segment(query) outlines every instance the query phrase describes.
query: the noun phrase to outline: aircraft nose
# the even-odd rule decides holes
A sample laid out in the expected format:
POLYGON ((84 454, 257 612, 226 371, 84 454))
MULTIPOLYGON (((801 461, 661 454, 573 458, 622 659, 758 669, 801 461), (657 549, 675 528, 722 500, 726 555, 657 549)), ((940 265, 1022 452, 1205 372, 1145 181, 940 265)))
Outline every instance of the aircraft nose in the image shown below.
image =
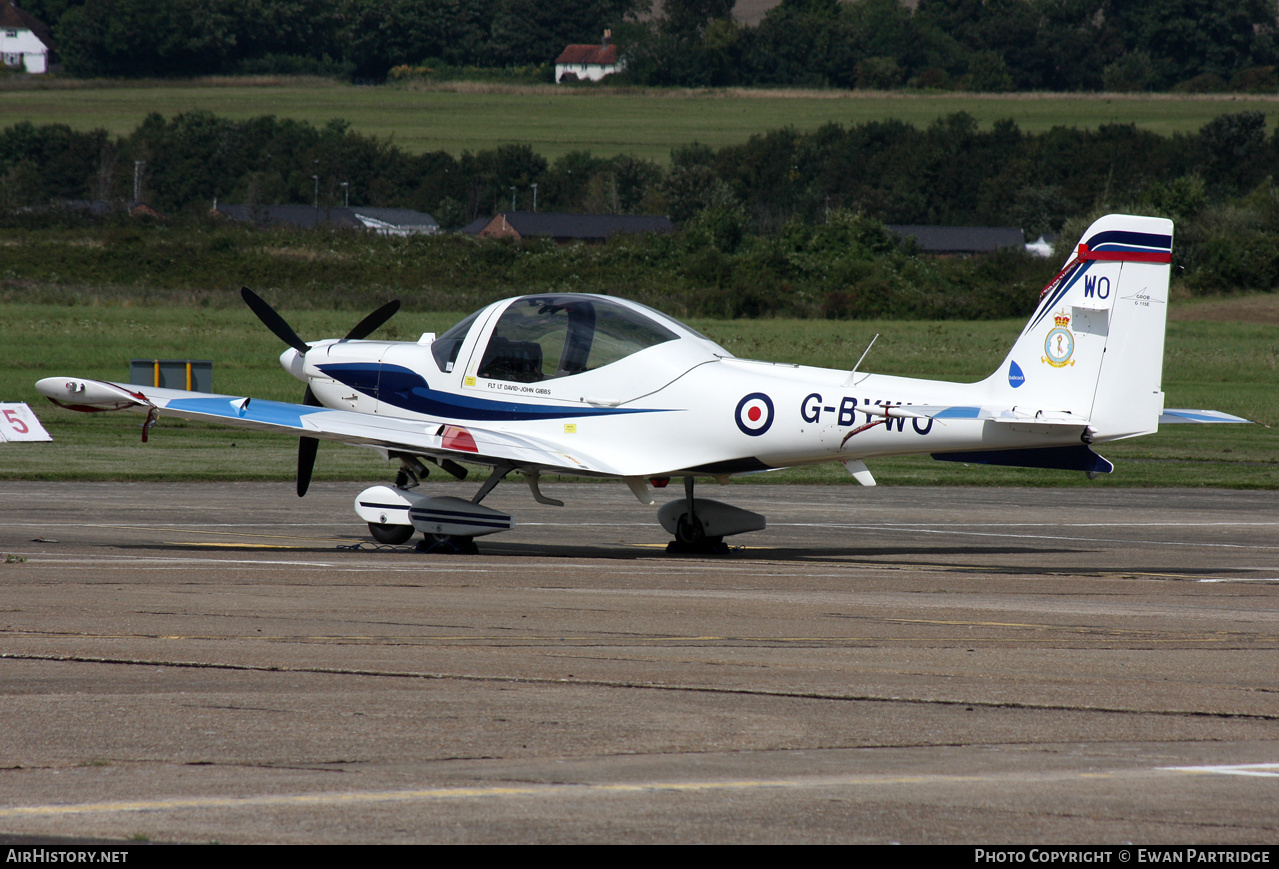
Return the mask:
POLYGON ((306 376, 304 370, 305 357, 295 349, 291 347, 281 353, 279 360, 283 368, 295 378, 304 382, 306 381, 306 376))

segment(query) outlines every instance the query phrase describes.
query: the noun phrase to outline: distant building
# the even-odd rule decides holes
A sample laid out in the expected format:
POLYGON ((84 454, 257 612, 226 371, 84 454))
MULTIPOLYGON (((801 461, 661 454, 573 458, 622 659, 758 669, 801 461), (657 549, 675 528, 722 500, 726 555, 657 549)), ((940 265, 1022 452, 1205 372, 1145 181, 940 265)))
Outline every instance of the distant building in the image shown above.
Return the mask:
POLYGON ((619 233, 642 234, 657 232, 670 233, 675 231, 675 225, 666 217, 657 216, 514 212, 501 212, 489 220, 487 224, 475 234, 481 237, 549 238, 559 243, 578 241, 598 244, 619 233))
POLYGON ((141 200, 136 200, 129 204, 127 208, 127 213, 133 217, 146 217, 161 220, 165 219, 165 215, 160 212, 148 203, 141 200))
POLYGON ((311 228, 321 226, 341 227, 355 229, 363 227, 345 208, 318 208, 302 205, 236 205, 219 203, 214 206, 211 213, 240 223, 250 223, 260 228, 275 226, 291 226, 301 228, 311 228))
POLYGON ((625 67, 617 47, 611 43, 611 30, 605 30, 601 45, 568 45, 556 60, 555 82, 559 83, 565 81, 599 81, 608 75, 621 71, 625 67))
POLYGON ((919 245, 921 252, 936 255, 962 255, 991 252, 1000 249, 1013 247, 1022 248, 1025 243, 1022 230, 1017 228, 997 227, 956 227, 917 225, 888 225, 888 229, 899 236, 913 238, 919 245))
POLYGON ((291 226, 305 228, 322 226, 372 230, 381 234, 401 236, 437 233, 440 226, 430 214, 409 209, 362 207, 327 207, 319 208, 303 205, 243 205, 215 204, 212 213, 237 222, 250 223, 260 227, 277 226, 291 226))
POLYGON ((50 33, 47 27, 25 12, 21 10, 10 0, 0 0, 0 58, 6 67, 13 69, 22 69, 31 74, 42 74, 48 71, 51 40, 50 33))
POLYGON ((457 230, 460 233, 478 237, 480 233, 488 224, 492 220, 492 216, 483 215, 476 218, 469 223, 457 230))
POLYGON ((356 219, 362 223, 364 227, 385 235, 403 236, 421 234, 433 234, 439 232, 440 226, 431 214, 408 209, 393 208, 351 207, 350 210, 356 219))

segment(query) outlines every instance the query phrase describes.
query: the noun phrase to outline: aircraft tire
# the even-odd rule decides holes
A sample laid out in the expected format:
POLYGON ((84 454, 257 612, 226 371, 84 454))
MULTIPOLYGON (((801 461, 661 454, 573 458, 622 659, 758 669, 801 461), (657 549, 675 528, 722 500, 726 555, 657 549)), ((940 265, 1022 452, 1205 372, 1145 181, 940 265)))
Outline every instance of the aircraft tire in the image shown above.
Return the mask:
POLYGON ((708 536, 701 522, 695 517, 685 513, 680 516, 676 524, 676 538, 667 545, 667 552, 671 554, 692 555, 721 555, 729 553, 729 549, 723 542, 723 536, 708 536))
POLYGON ((454 554, 465 555, 478 554, 478 549, 473 537, 450 535, 440 535, 426 534, 421 542, 415 547, 418 552, 425 554, 454 554))
POLYGON ((398 545, 406 543, 415 533, 413 526, 382 524, 369 522, 368 526, 371 534, 378 543, 390 545, 398 545))
POLYGON ((705 530, 700 520, 694 515, 683 513, 678 519, 676 525, 676 539, 682 544, 690 546, 699 546, 706 540, 705 530))

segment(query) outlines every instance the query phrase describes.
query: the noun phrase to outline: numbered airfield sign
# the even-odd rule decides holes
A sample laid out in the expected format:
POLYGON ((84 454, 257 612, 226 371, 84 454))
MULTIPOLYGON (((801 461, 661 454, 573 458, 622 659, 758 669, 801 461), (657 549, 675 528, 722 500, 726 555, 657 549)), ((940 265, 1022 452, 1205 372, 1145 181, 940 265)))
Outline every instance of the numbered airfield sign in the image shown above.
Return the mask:
POLYGON ((52 441, 51 437, 40 423, 36 416, 26 403, 0 403, 0 442, 39 441, 52 441))

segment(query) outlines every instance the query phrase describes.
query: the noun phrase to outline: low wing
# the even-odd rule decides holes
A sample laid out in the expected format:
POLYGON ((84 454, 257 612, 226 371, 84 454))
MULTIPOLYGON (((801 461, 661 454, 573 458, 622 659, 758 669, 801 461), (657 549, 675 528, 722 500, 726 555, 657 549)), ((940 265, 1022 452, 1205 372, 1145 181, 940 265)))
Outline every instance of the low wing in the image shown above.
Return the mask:
POLYGON ((461 426, 448 419, 406 419, 243 397, 155 388, 86 379, 54 377, 37 382, 37 390, 60 406, 83 411, 131 410, 157 416, 172 416, 238 427, 373 446, 415 454, 447 458, 489 465, 512 465, 520 468, 559 471, 567 473, 621 476, 616 470, 575 450, 569 453, 559 443, 472 425, 461 426))

